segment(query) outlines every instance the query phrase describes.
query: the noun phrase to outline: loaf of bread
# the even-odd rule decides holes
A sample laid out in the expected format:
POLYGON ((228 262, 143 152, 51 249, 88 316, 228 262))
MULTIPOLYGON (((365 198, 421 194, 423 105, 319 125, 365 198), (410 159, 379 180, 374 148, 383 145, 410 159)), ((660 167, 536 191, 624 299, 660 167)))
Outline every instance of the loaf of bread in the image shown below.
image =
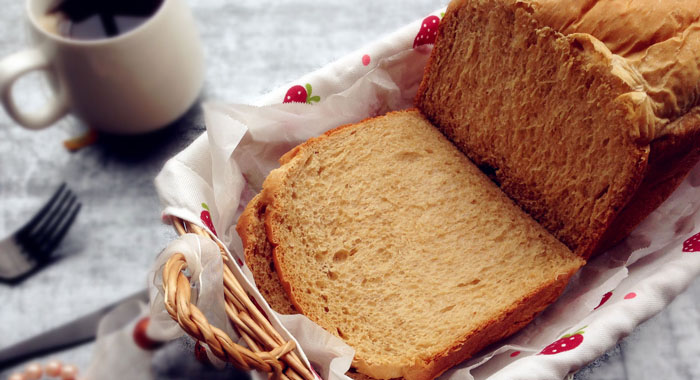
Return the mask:
MULTIPOLYGON (((280 167, 267 176, 262 193, 249 204, 237 227, 246 248, 246 258, 264 294, 280 293, 280 283, 292 307, 347 343, 357 351, 352 365, 363 374, 378 379, 431 379, 488 345, 517 331, 560 295, 569 279, 584 262, 521 210, 416 110, 392 113, 357 124, 340 127, 304 143, 283 156, 280 167), (271 249, 274 268, 269 267, 271 249)), ((275 297, 274 308, 286 301, 275 297)))
POLYGON ((700 157, 700 0, 630 1, 602 0, 453 0, 441 22, 437 39, 416 100, 417 107, 454 143, 497 182, 511 198, 576 253, 586 258, 618 242, 675 189, 700 157))

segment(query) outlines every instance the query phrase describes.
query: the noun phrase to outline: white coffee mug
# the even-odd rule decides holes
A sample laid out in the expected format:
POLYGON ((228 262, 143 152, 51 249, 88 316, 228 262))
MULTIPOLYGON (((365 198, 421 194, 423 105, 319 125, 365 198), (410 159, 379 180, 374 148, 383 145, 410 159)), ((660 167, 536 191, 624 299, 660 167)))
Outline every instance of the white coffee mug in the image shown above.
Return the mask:
POLYGON ((0 61, 0 97, 7 112, 18 124, 31 129, 39 129, 49 126, 70 111, 89 126, 103 132, 122 134, 134 134, 152 131, 167 125, 183 114, 197 98, 203 82, 203 53, 193 17, 183 0, 164 0, 156 12, 142 24, 132 30, 114 37, 91 40, 79 40, 65 37, 47 28, 47 15, 61 0, 28 0, 26 9, 34 47, 17 53, 0 61), (44 109, 34 113, 25 112, 16 104, 12 94, 13 85, 22 75, 35 70, 46 71, 55 94, 44 109))

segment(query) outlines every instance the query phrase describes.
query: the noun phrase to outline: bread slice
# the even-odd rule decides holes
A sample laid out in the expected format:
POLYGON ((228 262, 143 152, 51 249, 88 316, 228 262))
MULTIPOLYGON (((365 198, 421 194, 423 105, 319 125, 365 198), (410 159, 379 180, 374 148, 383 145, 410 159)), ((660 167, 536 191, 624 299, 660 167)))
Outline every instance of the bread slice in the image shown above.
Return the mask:
MULTIPOLYGON (((265 206, 260 199, 262 195, 258 194, 249 202, 239 220, 236 229, 238 233, 242 238, 246 262, 254 277, 257 287, 272 309, 282 314, 293 314, 298 313, 289 299, 279 280, 274 265, 272 248, 266 237, 264 224, 265 206)), ((354 368, 345 374, 355 380, 373 380, 373 378, 357 372, 354 368)))
POLYGON ((262 194, 266 234, 272 246, 276 274, 295 308, 357 350, 353 364, 362 374, 377 378, 431 379, 488 345, 517 331, 560 295, 571 275, 585 263, 523 212, 445 138, 416 110, 392 113, 357 124, 340 127, 295 148, 281 158, 282 167, 273 171, 264 182, 262 194))
POLYGON ((284 290, 280 282, 273 262, 272 247, 267 238, 264 224, 265 206, 261 201, 261 195, 257 194, 248 204, 239 218, 236 229, 242 241, 246 263, 253 275, 257 287, 272 309, 282 314, 293 314, 297 312, 284 290))
POLYGON ((575 252, 586 258, 618 241, 664 200, 698 160, 700 150, 698 118, 691 115, 700 98, 700 47, 699 8, 687 2, 620 2, 609 0, 579 2, 546 0, 463 0, 451 2, 440 25, 437 39, 415 103, 429 119, 481 168, 488 172, 506 193, 545 227, 575 252), (675 127, 684 123, 685 129, 675 127), (657 170, 667 164, 666 170, 657 170))

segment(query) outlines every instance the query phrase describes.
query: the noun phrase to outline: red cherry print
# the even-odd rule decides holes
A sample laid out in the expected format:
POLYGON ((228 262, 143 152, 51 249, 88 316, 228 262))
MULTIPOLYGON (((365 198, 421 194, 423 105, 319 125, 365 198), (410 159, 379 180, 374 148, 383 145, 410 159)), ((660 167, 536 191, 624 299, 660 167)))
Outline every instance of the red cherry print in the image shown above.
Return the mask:
POLYGON ((518 351, 514 351, 516 352, 512 352, 510 355, 510 357, 515 357, 517 356, 522 352, 518 351))
POLYGON ((201 205, 204 210, 200 212, 200 218, 205 225, 210 229, 215 236, 219 236, 218 235, 215 228, 214 227, 209 208, 206 203, 202 203, 201 205))
POLYGON ((683 244, 682 252, 696 252, 700 251, 700 233, 698 233, 685 240, 683 244))
POLYGON ((585 326, 572 334, 568 334, 544 348, 539 354, 544 355, 552 355, 571 350, 579 346, 583 342, 584 338, 582 334, 584 333, 583 329, 585 326))
POLYGON ((320 96, 312 96, 312 85, 308 83, 304 86, 296 85, 291 87, 287 92, 283 100, 283 103, 290 103, 294 102, 303 103, 311 103, 320 101, 320 96))
POLYGON ((627 300, 635 298, 638 295, 634 292, 631 292, 627 294, 623 298, 627 300))
POLYGON ((295 85, 288 90, 284 98, 283 103, 289 103, 293 102, 306 103, 307 97, 307 92, 305 88, 299 85, 295 85))
POLYGON ((612 292, 608 292, 604 294, 598 306, 595 307, 594 310, 598 309, 600 307, 608 301, 611 297, 613 293, 612 292))
POLYGON ((369 55, 366 54, 362 56, 362 63, 364 66, 368 66, 370 63, 371 59, 369 55))
POLYGON ((437 36, 438 27, 440 22, 440 18, 438 16, 432 15, 427 17, 422 21, 420 29, 414 40, 413 46, 414 50, 417 47, 429 44, 434 44, 437 36))
POLYGON ((134 327, 132 334, 133 339, 137 346, 145 350, 152 350, 157 348, 163 343, 151 339, 146 333, 148 325, 150 322, 150 317, 145 317, 140 320, 137 323, 134 327))

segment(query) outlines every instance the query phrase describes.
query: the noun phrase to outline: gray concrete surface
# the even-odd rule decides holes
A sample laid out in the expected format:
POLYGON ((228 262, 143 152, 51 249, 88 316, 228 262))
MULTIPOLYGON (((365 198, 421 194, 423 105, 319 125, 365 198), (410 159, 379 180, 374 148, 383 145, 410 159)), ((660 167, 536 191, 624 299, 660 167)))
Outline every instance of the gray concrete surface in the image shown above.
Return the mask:
MULTIPOLYGON (((97 144, 71 154, 63 148, 62 141, 83 132, 84 126, 72 118, 64 119, 50 129, 34 132, 17 126, 0 110, 0 235, 6 235, 30 216, 60 182, 65 181, 78 193, 84 210, 56 253, 60 260, 17 286, 0 285, 0 347, 4 347, 71 320, 144 287, 147 273, 155 256, 176 234, 160 222, 160 207, 152 181, 166 160, 185 147, 205 129, 199 107, 195 106, 183 119, 163 131, 138 138, 103 137, 97 144)), ((201 98, 240 103, 248 102, 276 87, 294 79, 443 6, 445 1, 424 0, 344 1, 335 0, 317 1, 188 0, 199 24, 206 53, 206 85, 201 98)), ((575 379, 654 379, 687 380, 700 378, 700 365, 697 360, 700 347, 700 281, 696 281, 662 313, 642 325, 629 337, 603 357, 579 372, 575 379)), ((24 1, 0 0, 0 58, 27 46, 28 40, 23 18, 24 1)), ((186 371, 177 371, 184 364, 164 362, 157 365, 162 378, 210 378, 211 372, 198 372, 196 364, 186 371)), ((39 105, 45 92, 35 76, 22 82, 18 97, 31 108, 39 105)), ((50 355, 85 368, 89 362, 92 344, 50 355)), ((171 349, 170 358, 190 359, 182 345, 171 349)), ((10 371, 0 372, 1 379, 10 371)))

